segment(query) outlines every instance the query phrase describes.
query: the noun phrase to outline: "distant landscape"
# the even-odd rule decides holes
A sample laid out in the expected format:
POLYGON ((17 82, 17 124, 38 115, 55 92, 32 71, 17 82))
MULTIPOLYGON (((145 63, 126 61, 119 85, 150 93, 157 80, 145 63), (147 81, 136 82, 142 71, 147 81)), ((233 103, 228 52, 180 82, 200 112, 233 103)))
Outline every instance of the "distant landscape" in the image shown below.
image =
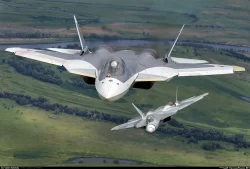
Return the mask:
MULTIPOLYGON (((0 129, 0 165, 7 166, 48 166, 151 166, 250 166, 250 114, 249 109, 250 103, 241 97, 250 98, 249 52, 221 50, 198 46, 176 46, 172 53, 172 57, 180 57, 206 60, 212 63, 242 66, 246 68, 246 72, 241 72, 231 75, 174 78, 169 82, 157 82, 151 90, 132 89, 121 99, 114 103, 100 100, 94 86, 86 85, 81 77, 67 72, 64 68, 18 57, 0 50, 0 129), (187 108, 179 111, 167 125, 160 126, 158 131, 152 134, 147 133, 144 129, 130 129, 111 132, 111 128, 128 120, 138 115, 131 103, 135 104, 145 112, 163 105, 175 100, 175 86, 179 86, 179 96, 180 100, 204 93, 210 93, 204 99, 187 108)), ((190 0, 188 5, 182 0, 178 1, 152 0, 123 1, 109 0, 104 1, 98 0, 64 0, 60 1, 54 0, 19 0, 18 2, 11 0, 0 0, 0 44, 46 43, 75 41, 79 41, 73 20, 73 13, 77 17, 83 33, 87 40, 140 39, 157 40, 173 40, 184 22, 186 26, 179 40, 185 40, 250 46, 249 36, 250 24, 248 17, 250 1, 245 0, 239 1, 227 0, 201 2, 197 0, 190 0)), ((145 48, 154 48, 162 58, 170 49, 170 45, 142 45, 129 48, 139 52, 145 48)), ((128 49, 127 47, 122 47, 112 46, 113 50, 128 49)))
POLYGON ((125 2, 120 0, 108 0, 104 1, 98 0, 91 1, 85 0, 73 0, 75 1, 64 0, 60 1, 56 0, 39 0, 35 1, 29 0, 19 0, 18 2, 11 0, 0 0, 0 21, 1 19, 0 38, 1 43, 45 42, 68 41, 77 40, 77 36, 75 26, 73 20, 73 13, 77 16, 83 32, 86 38, 115 38, 131 38, 136 39, 140 38, 149 39, 171 39, 175 38, 178 31, 184 23, 186 26, 180 40, 192 40, 227 43, 242 45, 249 45, 249 36, 250 24, 248 20, 250 1, 246 0, 239 1, 229 0, 222 0, 219 2, 215 0, 204 2, 194 0, 190 0, 188 4, 183 0, 176 1, 172 0, 167 1, 163 0, 154 1, 152 0, 139 0, 135 1, 131 0, 125 2))

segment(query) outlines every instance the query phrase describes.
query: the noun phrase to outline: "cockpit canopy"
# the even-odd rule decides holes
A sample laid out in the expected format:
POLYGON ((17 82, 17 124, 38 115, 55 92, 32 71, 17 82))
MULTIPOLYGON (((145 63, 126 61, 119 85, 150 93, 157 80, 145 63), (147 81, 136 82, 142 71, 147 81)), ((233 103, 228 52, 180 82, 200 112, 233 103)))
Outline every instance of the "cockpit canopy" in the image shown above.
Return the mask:
POLYGON ((148 115, 150 116, 147 116, 146 122, 149 123, 153 122, 154 120, 154 116, 152 115, 148 115))
POLYGON ((106 73, 106 77, 115 76, 120 76, 124 74, 125 64, 123 60, 121 58, 117 57, 111 57, 106 63, 104 67, 104 72, 106 73))

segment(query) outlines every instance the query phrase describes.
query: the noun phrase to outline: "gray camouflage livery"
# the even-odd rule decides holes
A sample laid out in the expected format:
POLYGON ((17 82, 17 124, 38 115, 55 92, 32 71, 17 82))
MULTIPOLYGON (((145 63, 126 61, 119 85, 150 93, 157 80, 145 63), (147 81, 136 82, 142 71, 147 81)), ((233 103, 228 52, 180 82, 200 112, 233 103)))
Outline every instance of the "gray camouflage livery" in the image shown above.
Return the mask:
POLYGON ((214 64, 208 64, 208 62, 204 60, 200 60, 181 58, 175 58, 170 56, 173 49, 184 26, 181 29, 168 55, 163 58, 159 57, 157 53, 152 49, 145 49, 140 53, 136 53, 131 50, 127 50, 113 51, 109 46, 101 46, 94 52, 90 52, 80 31, 76 18, 74 17, 76 27, 80 41, 81 46, 81 50, 54 48, 48 48, 48 50, 42 50, 19 48, 20 47, 7 48, 6 51, 13 52, 18 56, 24 57, 48 63, 65 67, 69 73, 81 75, 86 83, 91 85, 95 85, 97 91, 102 100, 115 101, 124 96, 131 87, 145 89, 150 89, 156 81, 168 81, 177 76, 197 76, 223 74, 231 74, 237 71, 245 71, 245 69, 240 67, 214 64))
POLYGON ((175 114, 180 110, 204 98, 204 97, 208 95, 208 93, 203 94, 199 96, 195 96, 185 100, 179 102, 177 99, 177 91, 176 93, 176 102, 174 103, 171 102, 164 106, 162 106, 152 111, 147 111, 146 115, 138 108, 132 103, 132 104, 140 115, 139 117, 134 118, 130 120, 126 123, 122 124, 111 129, 112 130, 117 130, 130 128, 134 127, 138 128, 142 127, 146 127, 146 131, 151 133, 155 131, 159 126, 161 124, 171 120, 171 116, 175 114))

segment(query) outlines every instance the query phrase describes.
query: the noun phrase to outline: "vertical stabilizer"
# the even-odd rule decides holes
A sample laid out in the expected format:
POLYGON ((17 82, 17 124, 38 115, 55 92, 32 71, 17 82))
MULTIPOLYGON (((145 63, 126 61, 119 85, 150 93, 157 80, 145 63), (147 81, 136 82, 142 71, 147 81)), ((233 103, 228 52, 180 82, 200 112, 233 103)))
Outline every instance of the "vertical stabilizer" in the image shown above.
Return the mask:
POLYGON ((171 53, 172 51, 181 33, 185 25, 186 24, 184 24, 181 29, 177 37, 170 50, 168 54, 169 55, 165 55, 165 60, 167 63, 168 59, 169 57, 170 59, 171 53))
POLYGON ((175 105, 179 105, 178 96, 178 87, 177 85, 176 94, 176 100, 175 105))
POLYGON ((132 103, 132 104, 137 111, 141 116, 142 118, 145 117, 145 114, 138 108, 132 103))
POLYGON ((81 33, 77 20, 74 14, 74 19, 76 27, 80 42, 81 46, 81 48, 82 50, 80 55, 84 54, 89 52, 88 47, 87 48, 86 43, 81 33))

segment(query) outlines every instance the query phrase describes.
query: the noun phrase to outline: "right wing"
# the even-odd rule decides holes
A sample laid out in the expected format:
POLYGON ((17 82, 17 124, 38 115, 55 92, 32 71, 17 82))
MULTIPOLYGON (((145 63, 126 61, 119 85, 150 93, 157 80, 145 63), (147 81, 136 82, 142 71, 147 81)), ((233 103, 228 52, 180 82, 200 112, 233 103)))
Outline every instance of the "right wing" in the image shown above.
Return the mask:
POLYGON ((150 81, 168 81, 172 79, 173 77, 177 76, 181 77, 182 76, 196 76, 213 75, 228 74, 232 74, 237 71, 245 71, 244 67, 226 65, 212 64, 194 64, 180 63, 176 63, 158 64, 158 66, 152 67, 150 67, 151 61, 148 65, 149 68, 147 68, 139 72, 137 77, 135 81, 137 82, 150 81))
POLYGON ((180 110, 198 101, 202 99, 210 93, 205 93, 199 96, 195 96, 185 100, 180 101, 178 107, 179 107, 178 110, 180 110))
POLYGON ((55 52, 42 50, 32 49, 21 48, 17 47, 12 47, 14 48, 8 48, 4 51, 12 52, 16 54, 15 55, 35 60, 59 66, 63 66, 71 73, 86 76, 95 78, 96 76, 96 68, 90 63, 84 60, 83 60, 81 56, 77 55, 68 54, 55 52))
POLYGON ((139 63, 142 67, 140 71, 139 69, 138 75, 135 81, 137 82, 160 81, 168 81, 172 79, 173 77, 178 76, 198 76, 209 75, 228 74, 232 74, 236 71, 245 71, 245 68, 236 66, 223 65, 215 64, 208 64, 208 62, 204 60, 189 59, 183 58, 177 58, 171 57, 171 53, 184 27, 184 25, 183 25, 180 31, 169 52, 165 57, 164 61, 154 59, 153 56, 149 57, 145 55, 143 59, 139 61, 139 63))
POLYGON ((135 127, 135 126, 138 122, 142 120, 141 117, 137 117, 137 118, 132 119, 128 121, 128 122, 117 126, 111 129, 112 130, 117 130, 130 128, 135 127))

